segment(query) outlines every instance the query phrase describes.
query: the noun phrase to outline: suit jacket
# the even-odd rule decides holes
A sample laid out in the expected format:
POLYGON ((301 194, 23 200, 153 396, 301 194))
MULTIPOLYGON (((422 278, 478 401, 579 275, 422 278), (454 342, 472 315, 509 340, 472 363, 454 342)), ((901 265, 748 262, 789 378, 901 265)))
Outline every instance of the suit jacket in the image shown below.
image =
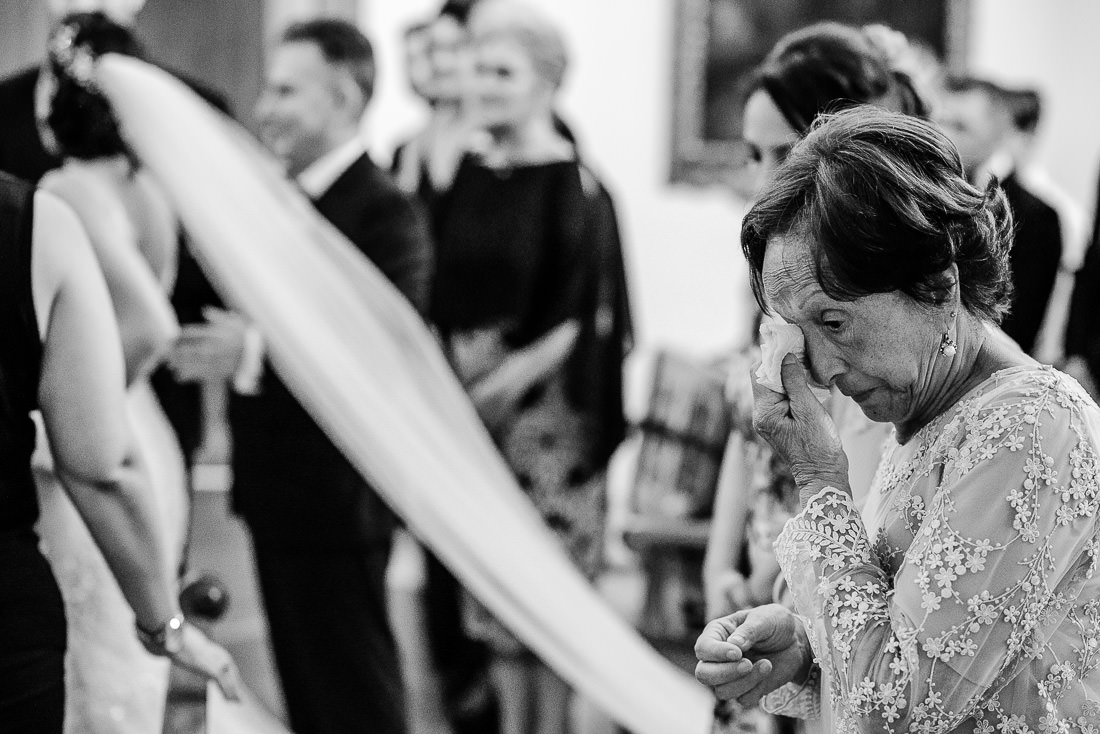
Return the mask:
POLYGON ((1077 273, 1071 303, 1065 338, 1065 352, 1067 357, 1079 356, 1085 359, 1095 381, 1100 379, 1100 325, 1097 320, 1100 315, 1100 184, 1097 188, 1097 204, 1092 234, 1083 265, 1077 273))
POLYGON ((38 135, 35 113, 35 89, 40 69, 36 66, 27 68, 0 80, 0 169, 31 182, 37 182, 46 172, 60 165, 60 160, 45 150, 38 135))
MULTIPOLYGON (((305 547, 339 547, 388 542, 395 521, 391 512, 334 445, 271 369, 266 370, 257 396, 233 395, 229 406, 233 439, 234 507, 248 523, 253 533, 268 543, 305 547)), ((364 154, 315 203, 316 207, 424 313, 433 254, 426 222, 417 206, 364 154)))
POLYGON ((1010 256, 1014 289, 1011 311, 1002 324, 1003 330, 1018 343, 1026 353, 1032 351, 1046 312, 1062 255, 1062 236, 1057 211, 1023 187, 1013 173, 1006 178, 1001 185, 1013 213, 1015 224, 1015 237, 1010 256))

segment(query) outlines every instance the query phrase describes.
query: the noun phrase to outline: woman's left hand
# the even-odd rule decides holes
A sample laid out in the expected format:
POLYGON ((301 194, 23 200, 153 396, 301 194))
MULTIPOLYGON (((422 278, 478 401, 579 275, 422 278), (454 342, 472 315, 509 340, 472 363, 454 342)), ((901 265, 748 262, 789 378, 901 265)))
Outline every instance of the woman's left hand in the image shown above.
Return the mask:
POLYGON ((783 359, 781 371, 783 384, 788 394, 778 393, 758 383, 753 373, 752 380, 754 402, 753 421, 754 429, 765 438, 776 452, 787 464, 800 490, 817 489, 826 485, 841 488, 848 488, 848 463, 834 423, 810 389, 804 367, 794 355, 789 354, 783 359))

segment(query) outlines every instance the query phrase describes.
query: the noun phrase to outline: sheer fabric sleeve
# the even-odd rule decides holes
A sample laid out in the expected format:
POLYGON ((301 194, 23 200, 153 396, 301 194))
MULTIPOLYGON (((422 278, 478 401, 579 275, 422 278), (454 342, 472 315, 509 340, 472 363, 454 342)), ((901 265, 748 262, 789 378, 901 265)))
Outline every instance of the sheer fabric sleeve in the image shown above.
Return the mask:
MULTIPOLYGON (((1079 399, 1053 389, 1028 389, 967 405, 929 435, 925 459, 900 471, 912 497, 924 496, 923 508, 909 527, 914 536, 892 578, 884 571, 862 521, 848 494, 831 487, 821 490, 787 526, 775 545, 823 675, 836 731, 949 732, 981 708, 996 708, 996 692, 1041 651, 1071 609, 1084 577, 1092 576, 1098 549, 1096 538, 1097 491, 1095 443, 1081 413, 1079 399)), ((1040 731, 1045 706, 1053 706, 1040 685, 1020 722, 1040 731)), ((1062 685, 1056 665, 1047 686, 1062 685)))

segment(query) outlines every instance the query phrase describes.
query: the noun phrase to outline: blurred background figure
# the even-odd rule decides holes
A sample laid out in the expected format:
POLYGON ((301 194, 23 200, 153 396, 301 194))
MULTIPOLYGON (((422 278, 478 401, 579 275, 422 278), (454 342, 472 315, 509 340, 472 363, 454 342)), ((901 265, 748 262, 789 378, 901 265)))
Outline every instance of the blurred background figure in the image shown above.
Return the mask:
MULTIPOLYGON (((609 196, 578 159, 575 145, 562 133, 554 104, 567 67, 565 45, 556 27, 532 7, 508 0, 483 0, 475 5, 469 19, 473 73, 470 103, 473 121, 486 135, 483 147, 462 157, 450 187, 432 206, 439 255, 430 314, 457 372, 519 481, 579 568, 591 580, 601 569, 606 507, 605 467, 624 430, 620 373, 628 339, 620 243, 609 196)), ((570 709, 568 687, 471 599, 465 616, 472 635, 487 642, 494 652, 494 676, 501 704, 501 732, 566 732, 570 709)))
POLYGON ((945 81, 937 120, 958 149, 969 179, 980 186, 990 177, 996 177, 1005 192, 1014 216, 1016 234, 1010 255, 1014 295, 1010 312, 1001 325, 1001 329, 1027 353, 1033 353, 1050 300, 1063 252, 1062 230, 1057 211, 1029 190, 1016 169, 1017 159, 1012 156, 1016 128, 1008 94, 1003 88, 988 80, 975 77, 955 76, 945 81))
MULTIPOLYGON (((265 361, 261 335, 231 312, 207 309, 208 322, 186 327, 169 360, 180 381, 225 380, 233 387, 230 409, 234 507, 251 530, 260 587, 291 728, 298 734, 356 732, 368 724, 375 731, 395 734, 406 730, 403 679, 387 611, 385 577, 396 518, 265 361)), ((358 127, 373 92, 375 71, 372 45, 354 25, 334 18, 295 23, 284 31, 270 58, 264 91, 256 110, 261 138, 322 214, 418 308, 426 308, 432 257, 427 225, 416 206, 369 158, 358 127)))
MULTIPOLYGON (((449 189, 456 169, 463 154, 473 146, 477 127, 470 113, 467 97, 470 91, 471 71, 466 24, 471 4, 453 3, 444 4, 437 16, 414 27, 412 35, 406 37, 412 51, 419 43, 424 57, 413 61, 412 69, 423 68, 423 74, 413 88, 428 106, 429 116, 423 128, 397 147, 393 157, 392 170, 401 189, 417 194, 430 208, 436 197, 449 189)), ((410 81, 414 78, 410 69, 410 81)))
POLYGON ((1097 199, 1090 242, 1084 261, 1075 278, 1065 337, 1065 359, 1064 370, 1080 382, 1095 400, 1100 400, 1100 328, 1097 317, 1100 312, 1100 182, 1097 186, 1097 199))
MULTIPOLYGON (((107 101, 92 88, 91 64, 100 54, 111 53, 142 57, 142 50, 129 30, 101 13, 83 13, 63 17, 51 37, 49 59, 37 78, 38 121, 45 148, 64 162, 61 167, 44 175, 41 186, 67 202, 82 220, 106 279, 121 334, 128 388, 126 409, 137 444, 136 462, 149 477, 149 501, 155 509, 157 555, 165 564, 162 573, 174 578, 181 565, 188 520, 188 501, 184 460, 174 433, 148 383, 149 372, 164 358, 179 329, 167 297, 174 276, 178 241, 176 218, 163 192, 125 147, 107 101)), ((163 721, 169 670, 167 662, 148 655, 133 633, 126 601, 52 468, 43 434, 37 478, 42 515, 39 524, 48 556, 65 598, 69 632, 66 727, 71 732, 144 732, 157 729, 163 721)))
POLYGON ((1003 90, 1013 124, 1006 147, 1013 162, 1013 169, 1026 189, 1057 212, 1062 242, 1062 254, 1058 271, 1045 314, 1032 354, 1042 363, 1060 364, 1064 356, 1064 339, 1074 275, 1081 266, 1089 243, 1087 218, 1081 205, 1058 184, 1037 158, 1043 111, 1042 96, 1038 90, 1030 88, 1008 88, 1003 90))

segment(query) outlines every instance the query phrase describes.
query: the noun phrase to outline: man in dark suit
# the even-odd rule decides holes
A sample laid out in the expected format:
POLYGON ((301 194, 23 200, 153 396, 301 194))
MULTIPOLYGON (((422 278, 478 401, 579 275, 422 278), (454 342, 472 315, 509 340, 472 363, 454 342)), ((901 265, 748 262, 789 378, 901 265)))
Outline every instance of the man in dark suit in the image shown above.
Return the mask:
MULTIPOLYGON (((274 652, 292 729, 299 734, 405 731, 401 672, 386 609, 384 580, 395 518, 270 368, 254 358, 259 340, 234 314, 209 312, 211 323, 187 328, 171 361, 182 380, 221 374, 234 382, 229 414, 233 439, 234 506, 250 528, 274 652)), ((257 108, 261 137, 323 214, 423 312, 427 299, 432 252, 426 222, 412 202, 369 160, 359 136, 359 123, 373 88, 374 66, 370 43, 351 24, 326 18, 289 27, 269 60, 266 88, 257 108)))
POLYGON ((31 182, 37 182, 46 172, 60 165, 60 160, 43 146, 38 133, 35 111, 35 94, 40 68, 35 65, 0 80, 0 170, 31 182))
POLYGON ((1065 337, 1065 349, 1066 361, 1062 369, 1080 381, 1095 399, 1100 399, 1100 329, 1097 319, 1100 314, 1100 183, 1097 185, 1097 198, 1092 231, 1083 265, 1077 272, 1073 291, 1065 337))
POLYGON ((1013 130, 1012 109, 1005 89, 987 80, 966 77, 949 79, 939 122, 958 148, 968 179, 981 186, 991 175, 998 178, 1014 216, 1015 236, 1010 256, 1014 291, 1011 311, 1002 324, 1002 329, 1026 352, 1032 352, 1046 313, 1062 256, 1062 235, 1057 211, 1026 188, 1016 173, 1008 143, 1013 130))

